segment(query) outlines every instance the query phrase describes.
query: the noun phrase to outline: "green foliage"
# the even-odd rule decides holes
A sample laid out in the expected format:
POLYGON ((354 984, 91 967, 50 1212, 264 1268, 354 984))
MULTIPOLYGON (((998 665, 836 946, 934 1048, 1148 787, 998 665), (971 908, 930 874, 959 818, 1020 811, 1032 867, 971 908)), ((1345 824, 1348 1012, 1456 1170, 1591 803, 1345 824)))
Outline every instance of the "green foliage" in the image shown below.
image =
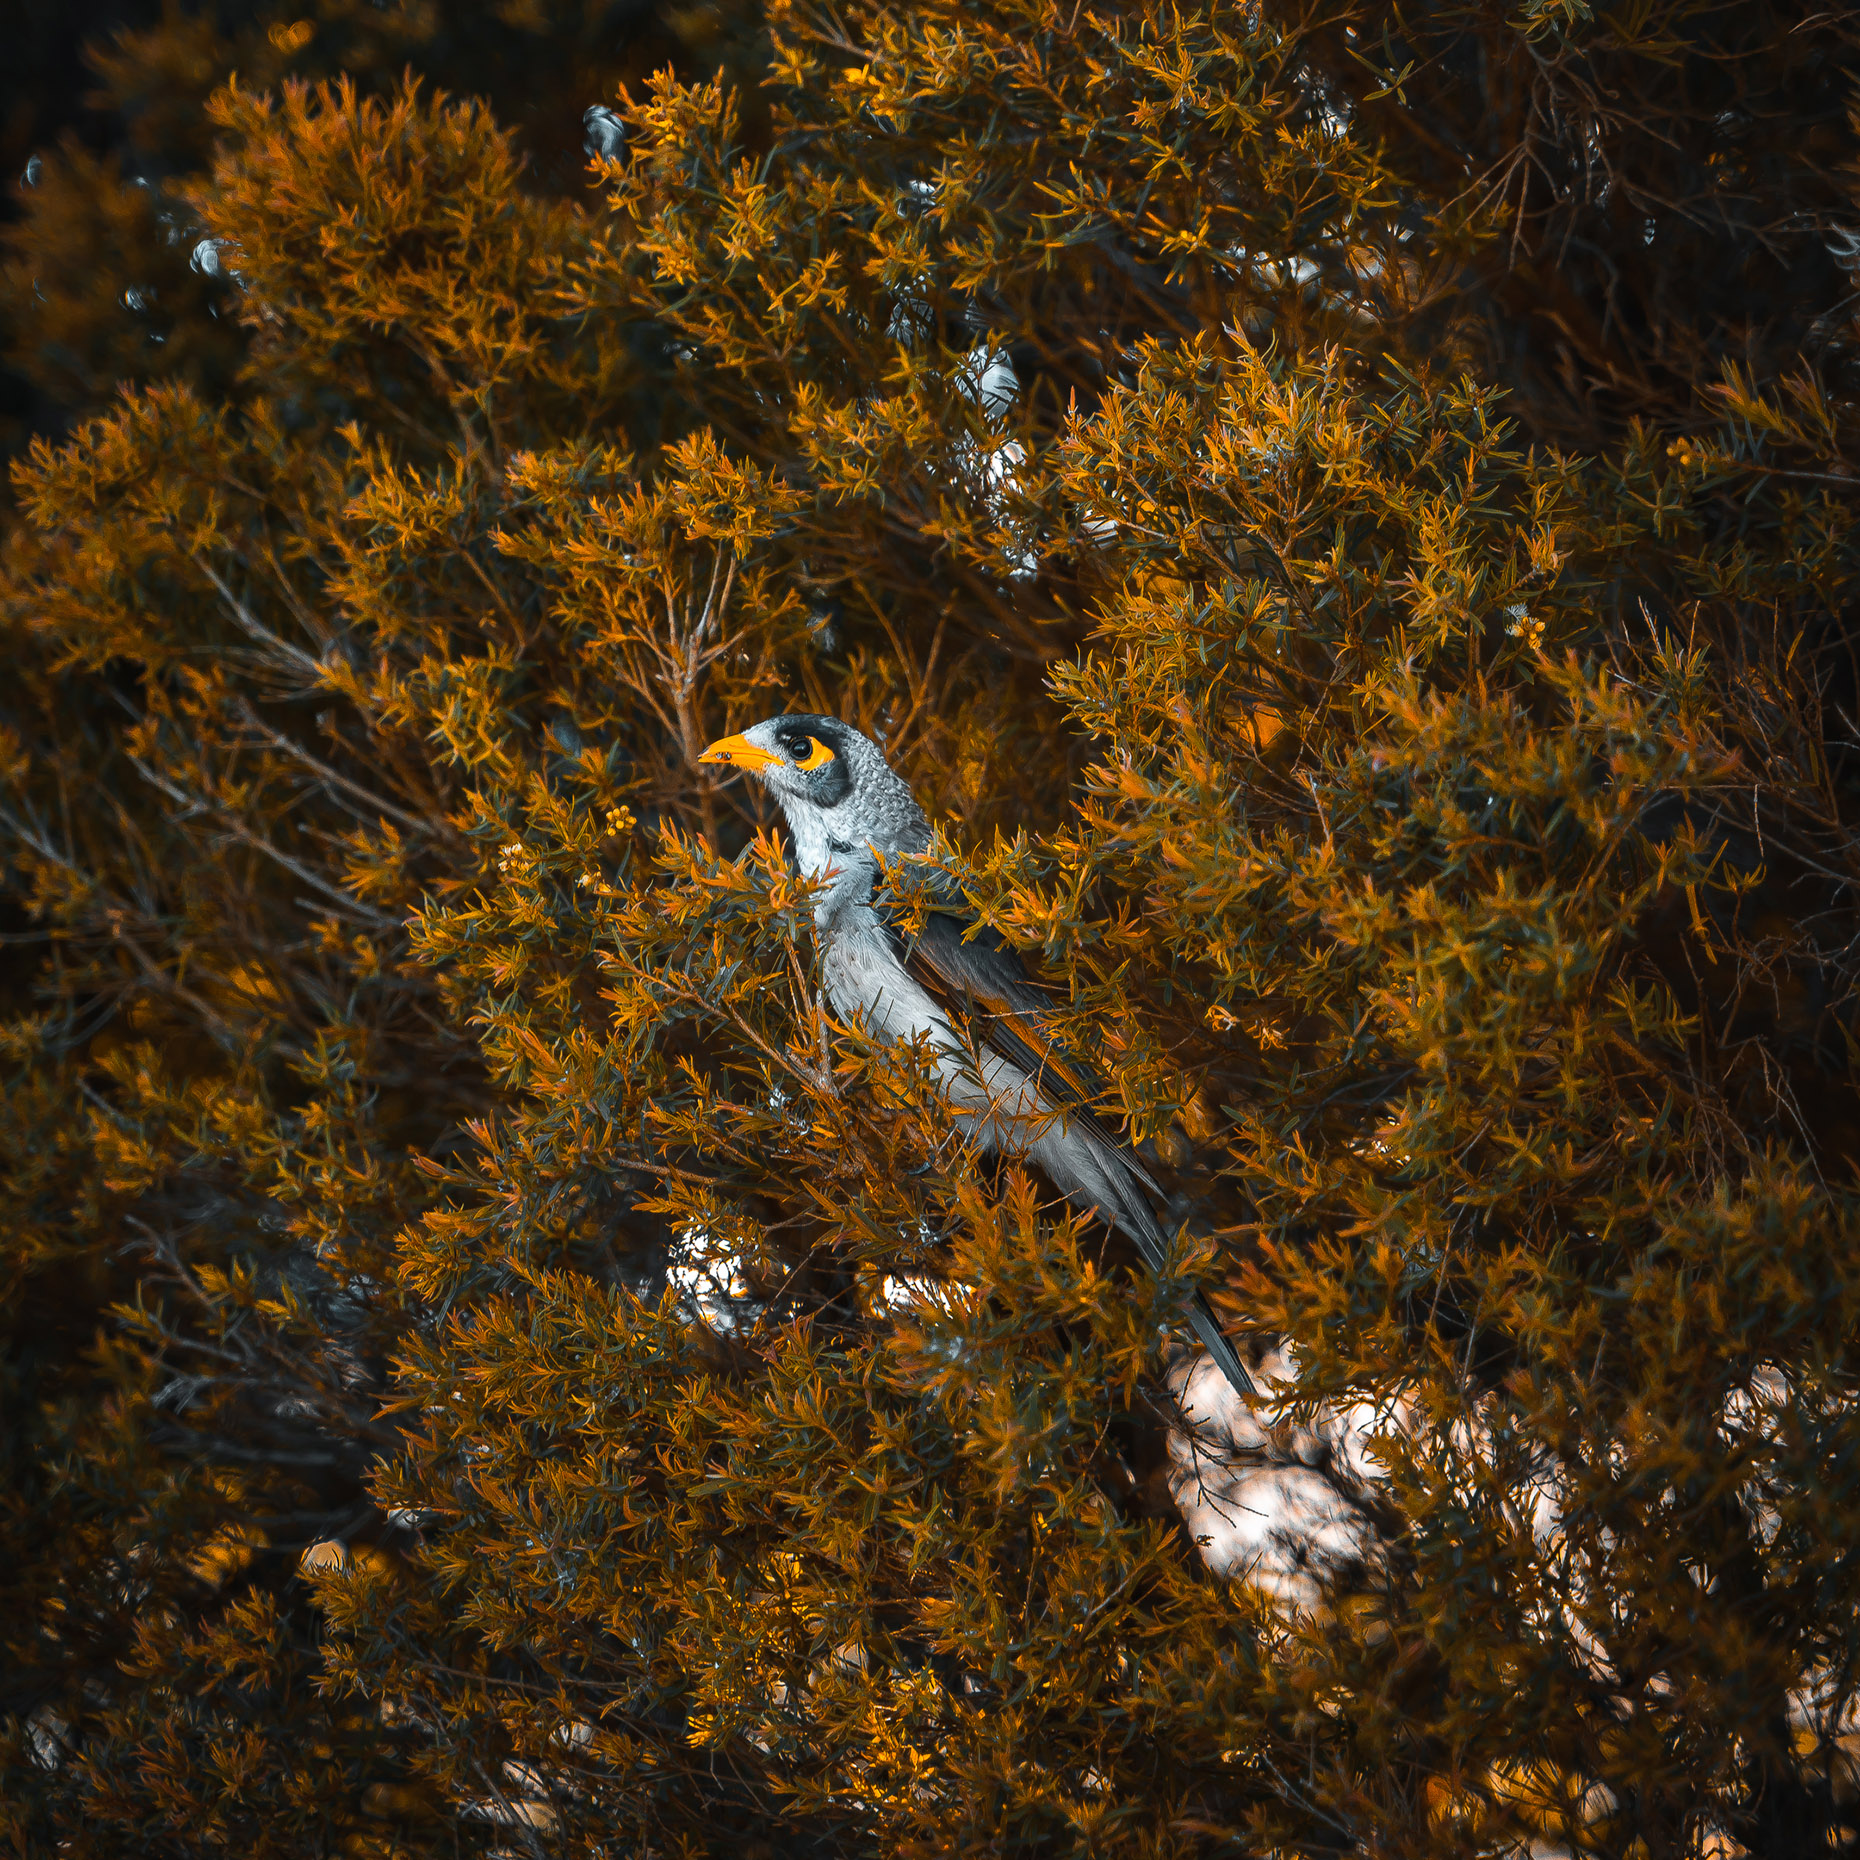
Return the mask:
POLYGON ((5 1029, 9 1299, 50 1323, 12 1374, 33 1418, 8 1424, 3 1827, 21 1853, 894 1852, 1790 1854, 1841 1848, 1856 1745, 1855 982, 1853 394, 1854 33, 1837 15, 1769 8, 1104 11, 1020 5, 774 11, 766 89, 658 77, 623 100, 630 142, 579 199, 535 182, 483 104, 268 70, 213 92, 211 164, 171 194, 222 257, 200 298, 237 336, 97 407, 97 367, 72 375, 85 422, 22 469, 4 584, 7 864, 44 958, 5 1029), (1182 1261, 1277 1378, 1261 1413, 1184 1419, 1167 1292, 1020 1169, 966 1153, 920 1055, 831 1022, 816 985, 810 904, 757 797, 695 766, 709 738, 785 706, 834 711, 881 738, 940 826, 932 862, 1038 962, 1175 1199, 1182 1261), (1301 1555, 1246 1563, 1204 1493, 1271 1487, 1312 1501, 1301 1555))

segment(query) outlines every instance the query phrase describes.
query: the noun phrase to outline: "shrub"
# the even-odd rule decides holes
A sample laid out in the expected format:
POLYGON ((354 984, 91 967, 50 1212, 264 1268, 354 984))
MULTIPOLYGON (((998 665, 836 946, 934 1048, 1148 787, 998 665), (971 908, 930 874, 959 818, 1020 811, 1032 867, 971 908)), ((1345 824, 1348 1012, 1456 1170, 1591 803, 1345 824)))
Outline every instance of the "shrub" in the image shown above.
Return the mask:
POLYGON ((1805 9, 1226 11, 1001 7, 774 11, 766 150, 746 154, 736 91, 663 79, 631 97, 599 208, 532 195, 482 106, 333 85, 217 94, 218 152, 189 204, 228 259, 248 357, 227 401, 175 380, 134 393, 25 469, 5 598, 23 669, 9 701, 10 860, 48 949, 38 1004, 9 1027, 10 1274, 42 1305, 131 1248, 137 1291, 17 1448, 7 1810, 16 1843, 112 1851, 1109 1851, 1788 1853, 1844 1841, 1855 1622, 1852 676, 1851 26, 1805 9), (934 860, 1055 983, 1055 1017, 1115 1072, 1113 1103, 1175 1193, 1185 1262, 1275 1376, 1258 1415, 1221 1414, 1167 1345, 1170 1297, 1024 1172, 967 1155, 921 1061, 827 1018, 814 981, 810 907, 755 797, 694 766, 706 739, 790 704, 842 714, 881 739, 940 824, 934 860), (1296 1466, 1321 1507, 1292 1584, 1230 1556, 1205 1489, 1296 1466))

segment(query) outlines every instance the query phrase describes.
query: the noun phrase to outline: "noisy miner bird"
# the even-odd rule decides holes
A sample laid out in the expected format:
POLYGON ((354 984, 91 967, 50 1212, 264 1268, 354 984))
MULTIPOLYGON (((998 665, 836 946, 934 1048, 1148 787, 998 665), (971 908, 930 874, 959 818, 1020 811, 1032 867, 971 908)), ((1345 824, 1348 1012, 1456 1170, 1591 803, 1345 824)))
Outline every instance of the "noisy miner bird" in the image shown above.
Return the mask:
MULTIPOLYGON (((831 881, 815 906, 827 994, 836 1012, 899 1042, 926 1036, 943 1086, 978 1147, 1029 1157, 1074 1205, 1093 1211, 1133 1240, 1154 1272, 1166 1269, 1166 1239, 1148 1198, 1161 1192, 1131 1151, 1090 1108, 1103 1089, 1084 1065, 1058 1047, 1043 1018, 1043 998, 1017 955, 994 934, 954 909, 933 909, 915 936, 875 898, 879 855, 922 853, 931 839, 928 821, 909 789, 866 735, 831 717, 791 712, 710 744, 698 760, 749 771, 773 794, 787 818, 799 870, 831 881)), ((1190 1313, 1194 1331, 1238 1393, 1253 1394, 1251 1379, 1204 1299, 1196 1295, 1190 1313)))

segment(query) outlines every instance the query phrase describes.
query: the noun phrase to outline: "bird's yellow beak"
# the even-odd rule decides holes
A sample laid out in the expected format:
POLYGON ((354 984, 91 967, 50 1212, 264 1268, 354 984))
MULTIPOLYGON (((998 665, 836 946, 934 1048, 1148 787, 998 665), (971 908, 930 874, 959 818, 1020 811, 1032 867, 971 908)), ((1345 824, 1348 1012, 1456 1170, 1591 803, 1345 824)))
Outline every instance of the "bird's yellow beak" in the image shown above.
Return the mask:
POLYGON ((780 761, 779 757, 753 743, 746 736, 738 734, 719 739, 708 746, 697 759, 701 764, 721 763, 752 771, 776 764, 780 761))

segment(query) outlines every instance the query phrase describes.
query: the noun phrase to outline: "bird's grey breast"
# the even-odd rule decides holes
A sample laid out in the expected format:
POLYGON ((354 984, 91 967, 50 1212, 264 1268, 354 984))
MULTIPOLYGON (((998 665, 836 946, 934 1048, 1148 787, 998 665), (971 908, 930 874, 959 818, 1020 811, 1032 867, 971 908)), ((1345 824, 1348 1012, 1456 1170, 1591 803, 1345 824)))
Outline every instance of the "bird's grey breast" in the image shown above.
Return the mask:
POLYGON ((903 1044, 925 1039, 935 1055, 935 1073, 957 1112, 957 1122, 982 1149, 1026 1147, 1048 1125, 1051 1116, 1026 1073, 996 1055, 969 1051, 941 1007, 901 962, 897 943, 869 902, 869 890, 850 889, 821 918, 823 978, 831 1005, 841 1018, 861 1023, 871 1035, 903 1044))

